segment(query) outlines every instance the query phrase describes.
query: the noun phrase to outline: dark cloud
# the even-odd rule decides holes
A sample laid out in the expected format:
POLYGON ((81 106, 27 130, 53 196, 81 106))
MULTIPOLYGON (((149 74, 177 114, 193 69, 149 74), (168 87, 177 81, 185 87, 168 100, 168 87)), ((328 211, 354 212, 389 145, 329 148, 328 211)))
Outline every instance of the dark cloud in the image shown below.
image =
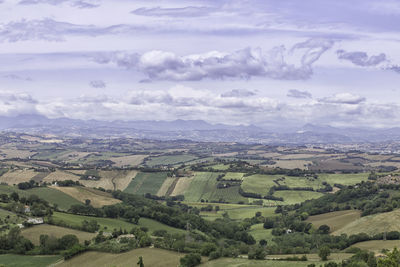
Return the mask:
POLYGON ((290 90, 289 90, 287 94, 288 97, 297 98, 305 99, 306 98, 312 98, 312 94, 306 91, 302 91, 294 89, 290 90))
POLYGON ((395 72, 400 74, 400 66, 398 65, 392 65, 385 68, 387 70, 391 70, 395 72))
POLYGON ((140 8, 133 11, 131 13, 136 15, 147 16, 153 16, 158 17, 162 16, 175 17, 195 17, 208 15, 208 14, 215 9, 208 7, 202 7, 186 6, 188 7, 174 8, 163 8, 159 7, 149 8, 140 8))
POLYGON ((253 77, 266 77, 281 80, 303 80, 308 79, 313 75, 312 65, 319 59, 322 54, 333 46, 333 41, 330 40, 312 39, 305 42, 299 43, 294 46, 288 51, 282 46, 274 49, 265 53, 259 48, 254 49, 248 48, 229 53, 224 53, 212 52, 205 54, 198 55, 180 56, 170 52, 156 51, 150 51, 141 55, 134 53, 126 53, 122 52, 101 54, 96 55, 93 60, 99 63, 113 63, 123 67, 141 72, 151 80, 195 81, 206 79, 225 79, 230 78, 249 79, 253 77), (284 58, 293 54, 299 54, 294 63, 289 63, 284 58))
POLYGON ((92 80, 94 81, 90 81, 90 86, 94 88, 104 88, 106 87, 106 83, 104 81, 100 80, 92 80))
POLYGON ((386 61, 386 55, 383 53, 369 57, 367 53, 358 51, 354 52, 347 52, 344 50, 337 50, 336 52, 338 56, 338 58, 343 60, 347 60, 351 62, 356 65, 366 67, 379 65, 381 63, 386 61))
POLYGON ((366 99, 367 98, 356 95, 355 95, 348 93, 339 93, 341 94, 336 94, 332 96, 319 99, 319 101, 323 103, 340 104, 350 104, 352 105, 359 104, 366 101, 366 99))
POLYGON ((233 89, 233 90, 221 94, 221 97, 247 97, 256 95, 256 93, 252 91, 243 89, 233 89))

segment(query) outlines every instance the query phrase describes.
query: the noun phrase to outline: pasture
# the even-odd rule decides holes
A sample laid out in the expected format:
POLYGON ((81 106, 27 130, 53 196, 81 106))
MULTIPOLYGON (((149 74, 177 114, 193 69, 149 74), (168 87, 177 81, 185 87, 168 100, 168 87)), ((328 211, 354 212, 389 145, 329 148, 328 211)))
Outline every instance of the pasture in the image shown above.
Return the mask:
POLYGON ((360 211, 356 210, 345 210, 343 211, 338 211, 322 214, 311 216, 305 221, 312 223, 315 228, 317 228, 322 225, 327 225, 331 228, 331 232, 337 231, 337 230, 342 228, 346 225, 360 218, 360 211))
POLYGON ((41 267, 48 266, 57 262, 61 260, 61 256, 58 255, 46 256, 41 255, 39 256, 17 255, 13 254, 4 254, 0 255, 0 264, 2 264, 8 267, 41 267))
POLYGON ((159 267, 163 267, 178 266, 180 258, 185 255, 183 254, 171 251, 154 248, 141 248, 139 249, 135 249, 128 252, 123 253, 115 254, 100 252, 86 252, 62 263, 56 266, 61 267, 73 267, 77 266, 94 267, 108 267, 112 266, 117 267, 136 266, 137 261, 138 263, 139 256, 143 256, 143 261, 145 266, 159 267))
POLYGON ((244 178, 241 186, 244 191, 247 192, 257 193, 263 195, 267 194, 269 191, 271 187, 277 185, 272 181, 275 179, 282 177, 281 175, 265 175, 255 174, 257 175, 252 175, 244 178))
POLYGON ((151 194, 156 195, 159 190, 163 184, 167 177, 167 173, 165 172, 148 172, 144 173, 138 173, 135 177, 129 184, 124 191, 124 192, 134 194, 138 194, 142 195, 146 193, 150 193, 151 194))
POLYGON ((57 205, 59 209, 63 210, 67 210, 73 205, 77 204, 81 204, 81 202, 67 194, 61 191, 56 189, 53 187, 40 187, 36 188, 33 188, 25 191, 29 194, 34 194, 54 205, 55 204, 57 205))
POLYGON ((362 173, 342 174, 336 174, 320 173, 322 174, 318 174, 318 176, 321 181, 325 181, 333 186, 336 182, 336 184, 349 185, 353 185, 359 183, 363 181, 367 181, 369 173, 362 173))
POLYGON ((306 200, 312 199, 316 199, 324 195, 322 193, 311 191, 306 191, 290 190, 286 190, 284 191, 276 191, 273 196, 279 197, 283 197, 284 201, 283 200, 283 204, 289 205, 303 202, 306 200))
POLYGON ((70 234, 77 236, 80 242, 81 243, 82 243, 86 240, 90 240, 96 236, 96 234, 94 233, 90 233, 72 229, 57 226, 51 225, 43 224, 41 225, 34 226, 27 228, 23 229, 21 233, 24 237, 32 241, 32 243, 36 245, 40 245, 40 235, 44 234, 58 238, 60 238, 65 235, 70 234))
POLYGON ((372 240, 370 241, 360 242, 353 245, 350 247, 356 247, 365 250, 371 251, 375 253, 381 253, 382 250, 385 249, 391 250, 396 247, 399 248, 400 246, 400 240, 385 240, 387 241, 381 240, 372 240))
POLYGON ((223 178, 225 180, 242 180, 243 178, 244 173, 234 172, 227 172, 223 178))
POLYGON ((147 156, 148 155, 144 155, 141 154, 137 155, 129 155, 125 156, 115 157, 109 159, 115 163, 114 166, 119 167, 128 166, 132 167, 136 167, 140 165, 147 156))
POLYGON ((373 235, 378 233, 394 231, 400 231, 400 224, 398 223, 400 219, 400 208, 391 212, 381 213, 362 217, 346 225, 333 233, 335 235, 348 234, 348 235, 361 233, 365 233, 369 235, 373 235))
POLYGON ((249 233, 253 236, 256 241, 258 242, 263 239, 266 240, 268 245, 270 245, 274 243, 272 240, 274 238, 272 234, 272 229, 264 229, 262 222, 261 224, 256 224, 251 226, 249 233))
POLYGON ((88 199, 91 201, 91 205, 94 207, 101 207, 107 205, 111 205, 122 202, 119 200, 115 199, 108 193, 103 192, 98 190, 78 186, 70 187, 65 187, 55 186, 51 188, 53 188, 58 190, 74 198, 82 203, 85 203, 85 200, 88 199))

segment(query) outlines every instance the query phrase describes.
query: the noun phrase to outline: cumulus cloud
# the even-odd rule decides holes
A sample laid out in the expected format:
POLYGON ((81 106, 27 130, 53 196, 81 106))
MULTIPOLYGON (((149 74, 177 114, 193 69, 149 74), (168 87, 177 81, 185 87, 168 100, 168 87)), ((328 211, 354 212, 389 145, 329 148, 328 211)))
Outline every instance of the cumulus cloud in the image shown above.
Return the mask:
POLYGON ((337 50, 336 52, 337 54, 339 59, 346 60, 351 62, 356 65, 365 67, 376 66, 386 61, 386 54, 382 53, 378 55, 368 56, 368 54, 364 52, 356 51, 358 52, 347 52, 344 50, 337 50))
POLYGON ((104 88, 106 87, 106 83, 104 81, 100 80, 92 80, 94 81, 90 81, 90 83, 89 83, 91 87, 96 88, 104 88))
POLYGON ((312 98, 312 94, 306 91, 302 91, 294 89, 288 91, 287 96, 293 98, 301 98, 303 99, 308 98, 312 98))
POLYGON ((232 90, 221 94, 221 97, 247 97, 256 95, 256 93, 252 91, 244 89, 234 89, 232 90))
POLYGON ((140 55, 136 53, 119 52, 104 54, 99 54, 92 59, 99 63, 111 63, 141 72, 151 80, 195 81, 206 79, 225 79, 230 78, 249 79, 253 77, 266 77, 281 80, 301 80, 308 79, 313 75, 312 65, 319 59, 322 54, 333 46, 333 41, 329 40, 315 39, 311 39, 295 45, 288 51, 284 46, 277 47, 265 53, 259 48, 247 48, 230 53, 224 53, 213 51, 203 54, 196 54, 185 56, 179 56, 174 53, 156 50, 150 51, 140 55))
POLYGON ((356 95, 354 95, 350 93, 340 93, 332 96, 319 99, 319 101, 324 103, 341 104, 348 104, 352 105, 359 104, 366 101, 366 99, 367 98, 356 95))
POLYGON ((133 14, 143 16, 153 16, 158 17, 162 16, 173 17, 193 17, 204 16, 208 14, 215 9, 209 7, 205 7, 187 6, 188 7, 172 8, 163 8, 159 7, 149 8, 139 8, 131 12, 133 14))
POLYGON ((8 91, 0 91, 0 115, 7 116, 14 116, 20 114, 37 113, 36 106, 38 103, 38 101, 28 94, 24 93, 15 93, 8 91))

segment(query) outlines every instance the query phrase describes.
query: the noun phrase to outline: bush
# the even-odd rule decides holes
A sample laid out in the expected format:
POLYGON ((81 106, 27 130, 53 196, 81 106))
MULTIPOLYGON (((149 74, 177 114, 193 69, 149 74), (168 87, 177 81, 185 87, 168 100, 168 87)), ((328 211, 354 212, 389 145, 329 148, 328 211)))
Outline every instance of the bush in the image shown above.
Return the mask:
POLYGON ((180 259, 180 263, 182 267, 193 267, 199 265, 201 262, 201 258, 200 254, 195 253, 191 253, 187 255, 186 255, 180 259))
POLYGON ((321 260, 326 261, 328 257, 330 254, 330 248, 328 246, 324 246, 320 248, 318 254, 321 259, 321 260))

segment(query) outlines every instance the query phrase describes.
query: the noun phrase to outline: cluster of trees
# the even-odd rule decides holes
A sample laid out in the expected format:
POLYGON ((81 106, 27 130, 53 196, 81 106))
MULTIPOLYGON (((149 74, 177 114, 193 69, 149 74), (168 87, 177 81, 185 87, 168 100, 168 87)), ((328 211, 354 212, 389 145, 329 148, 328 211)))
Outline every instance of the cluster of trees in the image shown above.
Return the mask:
POLYGON ((21 235, 21 231, 19 227, 14 227, 9 230, 7 234, 4 234, 0 236, 0 253, 8 253, 25 254, 29 251, 31 251, 34 247, 34 246, 31 241, 25 238, 21 235))
POLYGON ((28 197, 20 197, 18 193, 14 192, 8 196, 4 194, 1 196, 2 202, 8 203, 4 208, 10 211, 21 214, 25 214, 25 205, 30 205, 30 213, 34 216, 38 216, 40 217, 50 215, 52 214, 52 210, 48 202, 44 200, 39 198, 38 196, 33 194, 28 197))
POLYGON ((25 190, 33 188, 38 186, 38 182, 37 184, 34 180, 30 180, 29 182, 22 182, 17 184, 18 188, 22 190, 25 190))

